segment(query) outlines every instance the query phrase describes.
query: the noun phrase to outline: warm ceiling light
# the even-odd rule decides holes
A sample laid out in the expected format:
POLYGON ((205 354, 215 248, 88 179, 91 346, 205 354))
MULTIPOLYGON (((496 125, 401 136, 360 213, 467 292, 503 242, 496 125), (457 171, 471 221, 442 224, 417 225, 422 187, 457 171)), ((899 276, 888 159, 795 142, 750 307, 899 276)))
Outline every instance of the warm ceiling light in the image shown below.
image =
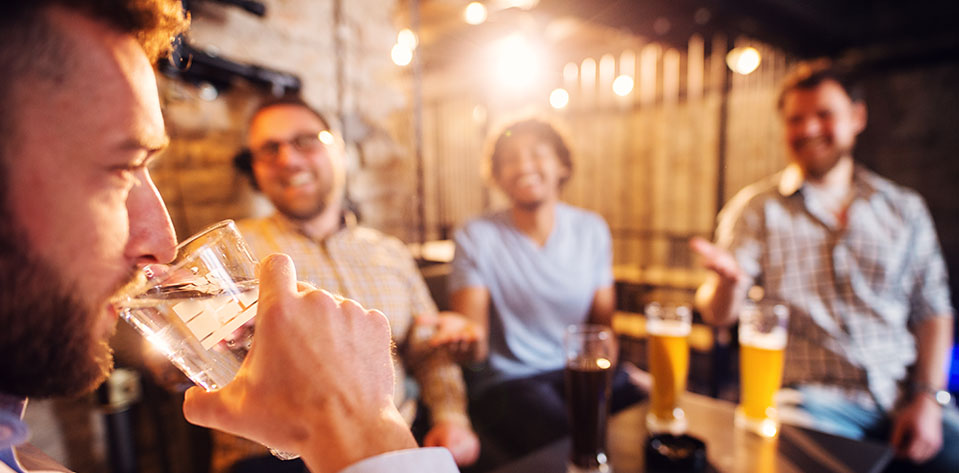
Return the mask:
POLYGON ((549 100, 550 105, 555 109, 560 109, 564 108, 568 105, 569 101, 569 94, 565 89, 561 88, 557 88, 550 93, 549 100))
POLYGON ((619 76, 613 81, 612 88, 615 94, 619 96, 623 97, 627 95, 633 90, 634 86, 634 80, 631 76, 623 74, 619 76))
POLYGON ((473 25, 477 25, 483 23, 487 18, 487 9, 481 2, 472 2, 466 6, 464 13, 464 18, 467 23, 473 25))
POLYGON ((418 44, 418 39, 415 33, 411 29, 405 28, 398 32, 397 39, 397 43, 403 45, 411 50, 415 50, 418 44))
POLYGON ((758 50, 752 47, 738 47, 729 51, 726 57, 726 61, 729 68, 735 72, 744 75, 750 74, 758 68, 761 62, 761 56, 758 50))
POLYGON ((494 72, 499 83, 511 89, 526 89, 537 83, 541 75, 541 52, 536 50, 525 37, 519 34, 513 34, 494 44, 495 49, 493 59, 495 63, 494 72))
POLYGON ((391 58, 394 63, 399 66, 404 66, 408 65, 412 61, 413 51, 409 48, 402 44, 398 43, 393 46, 391 53, 391 58))

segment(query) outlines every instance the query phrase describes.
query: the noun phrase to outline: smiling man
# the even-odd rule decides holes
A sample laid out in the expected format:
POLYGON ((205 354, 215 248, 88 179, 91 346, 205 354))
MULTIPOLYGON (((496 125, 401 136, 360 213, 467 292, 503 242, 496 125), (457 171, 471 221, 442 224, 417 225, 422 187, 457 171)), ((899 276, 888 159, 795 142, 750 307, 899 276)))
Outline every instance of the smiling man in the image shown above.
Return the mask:
MULTIPOLYGON (((167 143, 152 64, 184 26, 180 2, 172 0, 31 0, 2 2, 0 10, 0 146, 0 472, 64 470, 23 443, 28 433, 20 418, 27 398, 82 394, 99 384, 113 367, 108 340, 118 316, 108 301, 138 266, 173 259, 176 240, 164 204, 150 178, 147 164, 167 143)), ((297 283, 291 261, 276 254, 262 261, 256 342, 234 381, 218 392, 188 391, 183 411, 191 422, 227 431, 301 455, 312 471, 455 471, 452 459, 444 449, 411 450, 416 444, 392 402, 393 380, 388 322, 382 314, 297 283)))
POLYGON ((815 427, 849 437, 888 440, 896 450, 899 469, 927 471, 959 471, 959 416, 945 389, 954 318, 945 266, 932 220, 921 196, 857 165, 852 158, 857 136, 866 127, 866 108, 855 86, 842 74, 824 65, 802 66, 784 83, 779 104, 790 163, 784 171, 739 192, 719 215, 716 246, 698 238, 691 243, 713 273, 696 295, 706 320, 722 326, 734 322, 750 287, 760 285, 766 298, 787 303, 790 309, 789 338, 786 353, 783 385, 797 390, 797 408, 815 427))
MULTIPOLYGON (((419 397, 427 409, 430 422, 423 436, 423 445, 446 447, 460 466, 470 465, 477 458, 480 446, 467 415, 466 393, 460 368, 450 355, 449 345, 439 348, 432 338, 438 323, 450 328, 457 317, 439 313, 411 255, 401 241, 355 223, 356 218, 344 207, 346 175, 345 150, 324 117, 298 97, 287 97, 263 103, 251 117, 248 136, 249 154, 238 154, 236 166, 251 177, 256 187, 266 195, 277 210, 271 217, 239 221, 238 227, 256 254, 288 253, 295 262, 300 280, 356 300, 365 306, 381 310, 390 321, 393 339, 397 345, 395 402, 408 423, 413 423, 419 397)), ((263 447, 238 445, 223 436, 215 436, 214 464, 233 463, 234 458, 257 452, 265 454, 263 447)), ((262 457, 239 462, 238 467, 272 461, 262 457)), ((260 471, 276 471, 276 464, 260 471)))

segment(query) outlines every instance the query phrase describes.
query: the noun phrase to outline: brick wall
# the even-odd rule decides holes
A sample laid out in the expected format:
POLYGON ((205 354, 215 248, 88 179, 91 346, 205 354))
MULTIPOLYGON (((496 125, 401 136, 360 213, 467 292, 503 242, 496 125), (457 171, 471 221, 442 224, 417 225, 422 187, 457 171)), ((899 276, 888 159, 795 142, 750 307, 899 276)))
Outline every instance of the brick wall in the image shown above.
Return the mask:
MULTIPOLYGON (((298 75, 303 84, 302 96, 324 113, 348 141, 349 194, 363 214, 363 223, 407 238, 402 226, 412 214, 412 157, 385 129, 392 112, 406 105, 405 85, 401 70, 392 64, 389 53, 397 34, 392 20, 394 0, 266 0, 267 16, 260 18, 239 9, 210 2, 196 2, 188 42, 204 50, 241 63, 250 63, 298 75)), ((258 102, 269 92, 242 82, 212 98, 203 99, 204 88, 161 76, 160 89, 171 146, 153 170, 155 181, 165 199, 181 240, 216 220, 270 214, 272 208, 232 167, 232 157, 243 144, 247 118, 258 102)))

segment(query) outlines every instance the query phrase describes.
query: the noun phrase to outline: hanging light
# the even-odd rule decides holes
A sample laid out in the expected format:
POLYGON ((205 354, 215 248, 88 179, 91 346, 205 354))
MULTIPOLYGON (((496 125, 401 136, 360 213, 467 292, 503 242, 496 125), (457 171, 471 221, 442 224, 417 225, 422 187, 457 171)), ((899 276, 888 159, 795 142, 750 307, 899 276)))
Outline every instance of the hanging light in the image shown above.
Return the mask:
POLYGON ((615 94, 619 96, 624 97, 629 94, 633 90, 634 86, 634 80, 630 75, 622 74, 615 78, 612 85, 612 88, 615 94))
POLYGON ((492 60, 494 61, 493 72, 499 85, 515 90, 526 89, 533 86, 539 81, 541 74, 541 52, 524 36, 520 34, 513 34, 493 44, 493 53, 492 60))
POLYGON ((391 50, 391 58, 394 63, 399 66, 404 66, 409 65, 412 60, 413 55, 413 51, 404 44, 396 43, 391 50))
POLYGON ((739 47, 731 49, 726 57, 726 63, 731 70, 742 75, 747 75, 755 71, 759 66, 761 62, 761 56, 758 50, 753 47, 739 47))
POLYGON ((405 28, 398 32, 397 37, 397 43, 403 45, 411 50, 415 50, 418 44, 418 39, 415 33, 411 29, 405 28))
POLYGON ((473 25, 477 25, 483 23, 487 18, 488 13, 486 8, 481 2, 472 2, 464 9, 464 18, 467 23, 473 25))
POLYGON ((569 101, 569 93, 565 89, 561 88, 556 88, 550 93, 549 100, 550 105, 555 109, 560 109, 564 108, 568 105, 569 101))

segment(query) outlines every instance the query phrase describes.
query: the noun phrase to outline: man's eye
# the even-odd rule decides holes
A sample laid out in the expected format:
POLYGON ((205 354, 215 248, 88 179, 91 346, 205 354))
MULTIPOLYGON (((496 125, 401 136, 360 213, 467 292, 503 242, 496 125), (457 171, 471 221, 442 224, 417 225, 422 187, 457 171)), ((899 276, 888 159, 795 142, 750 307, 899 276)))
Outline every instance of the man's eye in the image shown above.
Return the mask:
POLYGON ((319 138, 317 134, 305 134, 294 137, 291 141, 294 147, 299 150, 307 150, 311 149, 319 143, 319 138))

